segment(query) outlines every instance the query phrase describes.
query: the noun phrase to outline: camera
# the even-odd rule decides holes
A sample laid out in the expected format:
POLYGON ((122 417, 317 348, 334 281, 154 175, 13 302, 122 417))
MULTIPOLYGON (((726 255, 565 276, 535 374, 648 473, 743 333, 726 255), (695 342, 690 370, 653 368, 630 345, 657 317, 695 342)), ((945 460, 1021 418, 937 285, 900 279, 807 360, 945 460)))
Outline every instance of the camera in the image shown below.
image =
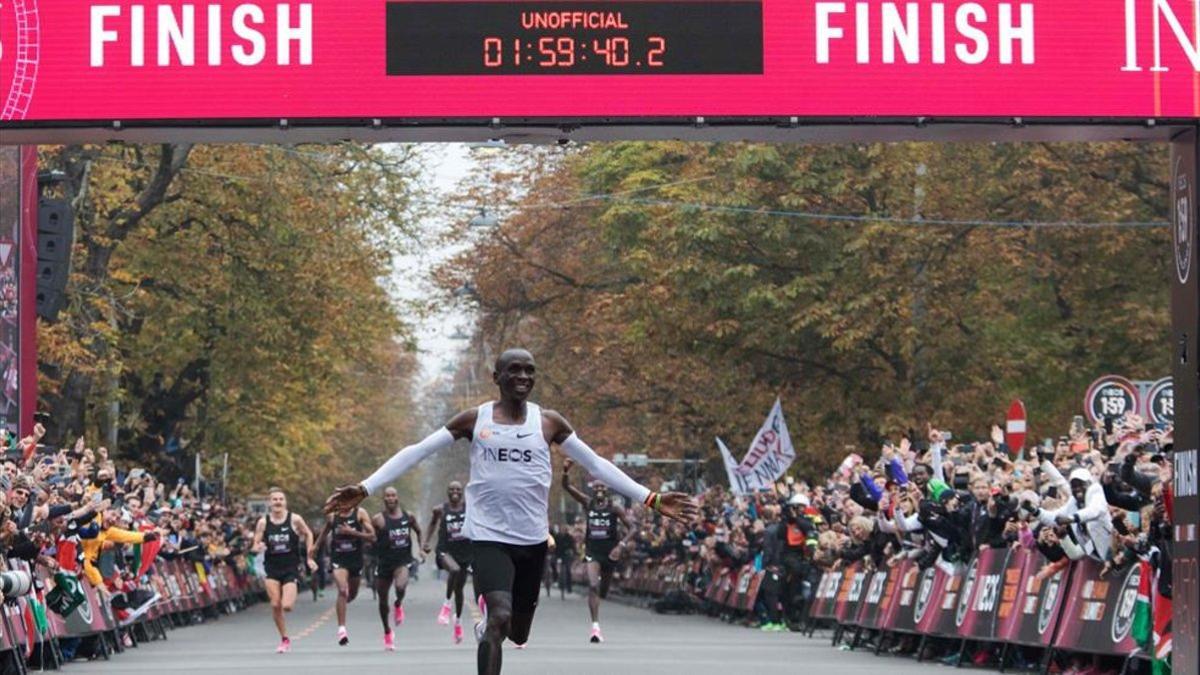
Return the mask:
POLYGON ((4 598, 14 598, 27 594, 31 591, 33 583, 32 576, 28 571, 18 570, 0 572, 0 595, 4 598))

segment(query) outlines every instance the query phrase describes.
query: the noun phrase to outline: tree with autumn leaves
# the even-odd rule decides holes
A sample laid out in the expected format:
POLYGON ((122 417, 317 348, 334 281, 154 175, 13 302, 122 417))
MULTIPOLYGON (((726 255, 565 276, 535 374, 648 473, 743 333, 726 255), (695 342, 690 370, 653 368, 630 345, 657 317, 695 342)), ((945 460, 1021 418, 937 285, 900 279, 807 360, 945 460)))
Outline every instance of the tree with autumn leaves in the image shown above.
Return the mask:
POLYGON ((119 457, 166 474, 188 474, 197 451, 211 459, 206 475, 219 475, 219 457, 229 452, 232 490, 246 494, 273 484, 289 486, 300 505, 317 502, 331 486, 358 476, 411 435, 413 357, 409 332, 385 286, 393 256, 412 241, 419 161, 409 149, 358 146, 116 145, 43 148, 41 166, 66 172, 65 193, 77 214, 68 306, 55 323, 39 323, 41 408, 50 412, 52 442, 68 442, 81 433, 96 442, 117 429, 119 457))
POLYGON ((783 397, 802 472, 819 475, 841 460, 848 444, 862 450, 930 422, 968 439, 986 433, 1015 396, 1026 400, 1032 435, 1057 436, 1079 408, 1089 381, 1109 371, 1154 380, 1168 372, 1169 231, 1166 227, 1166 150, 1152 145, 985 144, 815 146, 663 143, 600 144, 573 151, 523 153, 519 162, 503 159, 477 178, 474 197, 507 211, 497 229, 472 235, 479 245, 441 270, 441 282, 450 294, 469 288, 481 319, 477 341, 489 351, 521 343, 540 359, 542 397, 565 409, 603 451, 675 456, 694 450, 715 461, 714 436, 747 442, 777 394, 783 397), (1074 226, 1069 223, 1160 223, 1156 226, 1074 226))

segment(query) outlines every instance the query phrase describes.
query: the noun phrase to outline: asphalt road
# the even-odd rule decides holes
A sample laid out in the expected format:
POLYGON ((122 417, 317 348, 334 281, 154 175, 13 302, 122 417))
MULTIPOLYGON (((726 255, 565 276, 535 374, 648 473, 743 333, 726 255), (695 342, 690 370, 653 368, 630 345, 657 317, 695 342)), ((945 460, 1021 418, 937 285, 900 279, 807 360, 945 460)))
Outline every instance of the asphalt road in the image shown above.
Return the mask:
MULTIPOLYGON (((369 590, 349 607, 348 626, 351 643, 344 648, 336 644, 332 586, 316 604, 310 594, 302 595, 288 622, 294 645, 291 654, 274 654, 277 638, 267 605, 261 604, 245 612, 201 625, 168 632, 169 640, 145 644, 114 657, 112 661, 69 664, 67 673, 224 673, 249 672, 308 673, 380 673, 413 672, 425 675, 468 675, 475 672, 475 647, 468 618, 464 617, 466 637, 462 644, 453 645, 450 628, 435 623, 445 587, 427 571, 420 582, 409 587, 406 623, 396 630, 397 652, 383 652, 376 605, 369 590)), ((557 588, 553 598, 542 597, 528 649, 518 652, 507 643, 504 652, 505 674, 569 673, 573 675, 664 675, 677 672, 688 675, 776 674, 805 672, 829 675, 874 672, 884 668, 892 675, 940 670, 942 666, 831 648, 827 635, 809 639, 792 633, 765 633, 700 616, 662 616, 640 608, 608 602, 601 608, 601 623, 607 642, 595 646, 587 641, 590 624, 583 596, 559 600, 557 588)))

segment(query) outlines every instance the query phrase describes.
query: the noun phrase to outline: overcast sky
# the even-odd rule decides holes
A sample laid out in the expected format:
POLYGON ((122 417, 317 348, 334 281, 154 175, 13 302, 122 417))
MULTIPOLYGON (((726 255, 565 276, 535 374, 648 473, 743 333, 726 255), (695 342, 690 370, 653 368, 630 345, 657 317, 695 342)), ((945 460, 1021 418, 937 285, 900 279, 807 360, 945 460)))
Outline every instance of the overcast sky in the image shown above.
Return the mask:
MULTIPOLYGON (((434 266, 452 255, 456 250, 436 244, 436 240, 454 218, 464 218, 464 212, 459 208, 435 209, 428 209, 429 215, 420 225, 424 240, 430 243, 412 254, 397 258, 393 275, 395 289, 400 301, 429 298, 432 293, 429 276, 434 266)), ((417 385, 424 388, 443 374, 443 370, 453 364, 459 351, 466 347, 467 340, 453 338, 454 334, 471 335, 473 317, 460 308, 448 307, 445 311, 415 323, 414 330, 418 343, 422 375, 417 385)), ((433 201, 448 200, 455 195, 459 184, 474 167, 467 145, 456 143, 421 145, 429 171, 428 184, 434 190, 433 201)), ((413 323, 413 317, 406 315, 406 319, 413 323)))

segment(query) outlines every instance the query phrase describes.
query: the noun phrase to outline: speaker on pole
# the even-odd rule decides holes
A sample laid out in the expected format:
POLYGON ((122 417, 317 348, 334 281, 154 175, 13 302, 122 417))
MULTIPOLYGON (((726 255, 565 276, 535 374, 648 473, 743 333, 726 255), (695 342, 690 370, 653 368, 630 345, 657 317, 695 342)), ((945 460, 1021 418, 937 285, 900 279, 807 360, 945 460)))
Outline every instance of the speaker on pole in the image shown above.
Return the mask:
POLYGON ((36 309, 38 315, 48 321, 54 321, 65 303, 65 291, 69 279, 70 261, 74 230, 74 215, 69 203, 61 199, 42 197, 38 204, 38 225, 36 309))

